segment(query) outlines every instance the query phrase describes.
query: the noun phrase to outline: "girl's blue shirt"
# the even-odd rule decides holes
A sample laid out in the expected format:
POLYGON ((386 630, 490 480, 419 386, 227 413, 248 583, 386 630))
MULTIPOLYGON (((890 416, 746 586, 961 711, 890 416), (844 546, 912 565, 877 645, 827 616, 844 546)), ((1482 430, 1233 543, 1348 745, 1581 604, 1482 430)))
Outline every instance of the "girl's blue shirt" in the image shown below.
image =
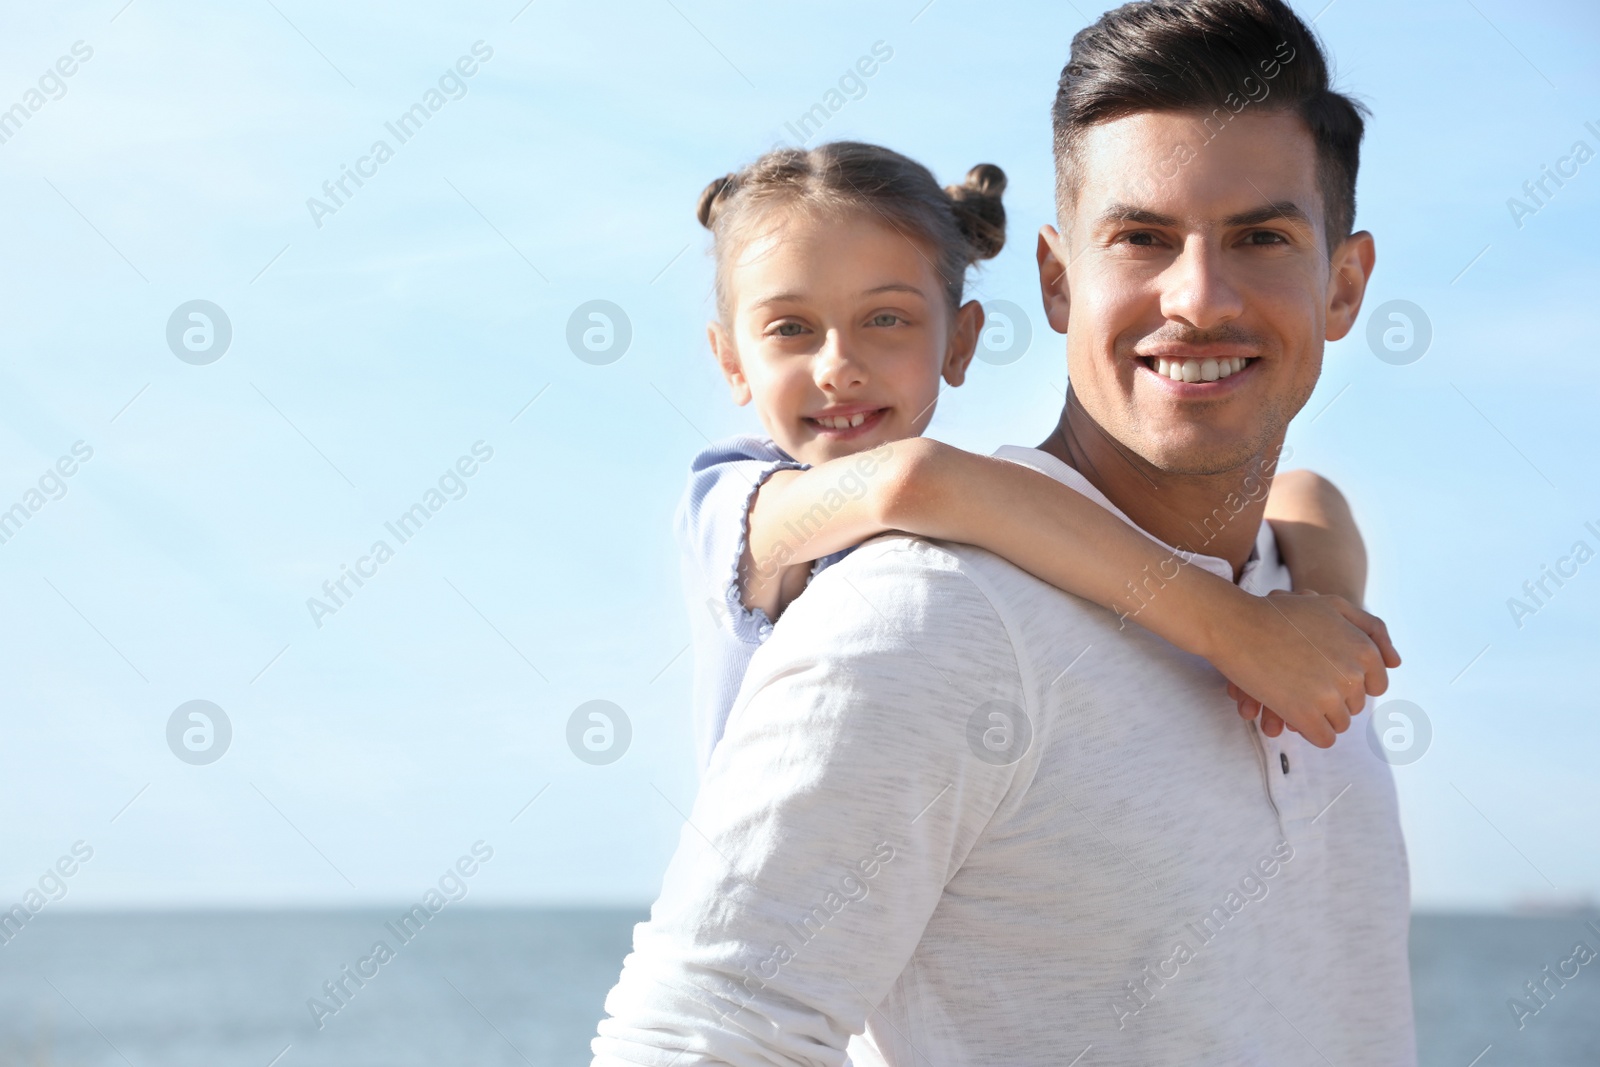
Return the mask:
MULTIPOLYGON (((682 580, 690 615, 694 657, 693 717, 698 765, 703 770, 721 736, 753 654, 770 633, 774 622, 760 609, 743 606, 738 572, 747 541, 750 507, 761 484, 776 471, 809 469, 765 437, 741 434, 712 444, 694 458, 686 491, 676 513, 682 580)), ((848 555, 848 548, 814 561, 811 576, 848 555)))

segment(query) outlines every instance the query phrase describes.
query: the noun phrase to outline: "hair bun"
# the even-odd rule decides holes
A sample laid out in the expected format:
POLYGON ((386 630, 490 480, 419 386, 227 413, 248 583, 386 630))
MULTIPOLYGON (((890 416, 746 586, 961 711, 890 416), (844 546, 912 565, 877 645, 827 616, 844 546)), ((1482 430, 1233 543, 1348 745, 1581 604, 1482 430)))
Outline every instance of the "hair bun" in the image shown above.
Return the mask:
POLYGON ((977 192, 981 195, 988 196, 998 199, 1007 187, 1007 178, 1004 172, 999 166, 988 163, 981 163, 970 169, 961 187, 977 192))
POLYGON ((708 229, 712 228, 720 208, 719 201, 734 183, 735 176, 732 172, 712 180, 704 189, 700 195, 697 207, 697 217, 700 223, 708 229))
POLYGON ((1004 171, 994 164, 982 163, 972 167, 961 185, 947 187, 958 226, 968 242, 974 261, 994 257, 1004 247, 1006 215, 1000 199, 1008 182, 1004 171))

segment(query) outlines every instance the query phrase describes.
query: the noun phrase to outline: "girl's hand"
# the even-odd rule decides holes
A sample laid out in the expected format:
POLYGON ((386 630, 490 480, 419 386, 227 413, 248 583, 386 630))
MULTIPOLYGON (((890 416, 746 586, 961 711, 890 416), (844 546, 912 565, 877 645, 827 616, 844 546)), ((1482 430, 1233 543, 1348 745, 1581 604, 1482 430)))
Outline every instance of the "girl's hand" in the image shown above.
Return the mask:
POLYGON ((1232 683, 1228 682, 1228 695, 1235 700, 1240 717, 1248 721, 1260 717, 1260 731, 1268 737, 1276 737, 1281 734, 1286 725, 1283 719, 1232 683))
POLYGON ((1236 603, 1238 613, 1223 633, 1224 647, 1212 661, 1227 677, 1241 717, 1262 716, 1262 732, 1276 737, 1286 725, 1319 747, 1330 747, 1364 705, 1367 695, 1380 696, 1388 687, 1386 668, 1398 667, 1401 661, 1381 620, 1336 596, 1275 591, 1266 597, 1250 597, 1236 603))

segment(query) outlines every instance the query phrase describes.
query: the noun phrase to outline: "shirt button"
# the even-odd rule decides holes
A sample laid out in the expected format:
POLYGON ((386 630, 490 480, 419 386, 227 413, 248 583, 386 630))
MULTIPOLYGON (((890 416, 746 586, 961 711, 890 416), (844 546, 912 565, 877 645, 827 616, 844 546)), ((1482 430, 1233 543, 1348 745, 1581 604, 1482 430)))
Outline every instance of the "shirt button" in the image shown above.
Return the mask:
POLYGON ((1289 772, 1289 761, 1286 753, 1280 751, 1280 762, 1283 774, 1287 775, 1289 772))

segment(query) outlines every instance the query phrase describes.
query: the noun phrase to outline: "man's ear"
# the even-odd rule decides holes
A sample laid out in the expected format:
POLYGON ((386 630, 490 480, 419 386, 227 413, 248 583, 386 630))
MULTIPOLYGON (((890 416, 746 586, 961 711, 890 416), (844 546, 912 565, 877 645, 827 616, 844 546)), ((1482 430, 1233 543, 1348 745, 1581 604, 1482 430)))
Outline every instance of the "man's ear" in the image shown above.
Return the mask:
POLYGON ((730 388, 732 398, 738 406, 748 405, 752 397, 749 385, 744 375, 735 345, 725 326, 720 322, 711 322, 707 328, 709 341, 716 360, 730 388))
POLYGON ((1067 334, 1070 308, 1070 295, 1066 274, 1066 266, 1070 261, 1065 240, 1053 226, 1046 225, 1041 228, 1036 251, 1041 291, 1047 320, 1055 332, 1067 334))
POLYGON ((1326 341, 1336 341, 1346 336, 1355 325, 1375 263, 1375 245, 1373 236, 1367 231, 1359 231, 1346 238, 1330 257, 1330 275, 1328 283, 1326 319, 1326 341))
POLYGON ((942 371, 944 379, 953 388, 963 384, 966 372, 974 356, 976 347, 985 319, 985 314, 980 301, 971 300, 958 309, 955 314, 942 371))

